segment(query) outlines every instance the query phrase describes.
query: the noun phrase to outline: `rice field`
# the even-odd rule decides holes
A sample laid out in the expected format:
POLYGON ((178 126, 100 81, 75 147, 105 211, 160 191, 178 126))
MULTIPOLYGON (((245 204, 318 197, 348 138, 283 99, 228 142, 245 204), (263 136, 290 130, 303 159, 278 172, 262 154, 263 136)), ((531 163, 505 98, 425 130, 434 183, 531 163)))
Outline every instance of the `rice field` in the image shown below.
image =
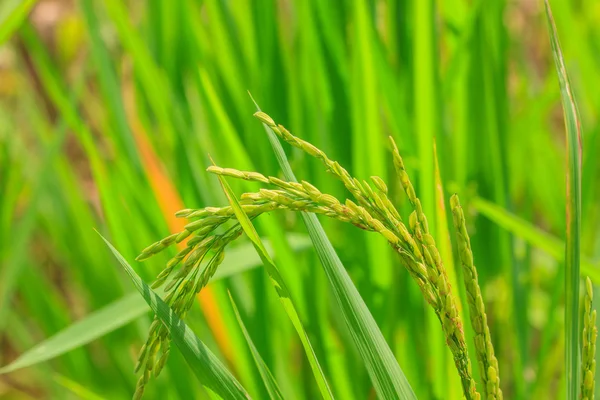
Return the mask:
POLYGON ((600 149, 600 57, 600 3, 592 0, 423 0, 185 0, 177 1, 5 0, 0 3, 0 399, 494 399, 592 399, 597 390, 595 361, 600 273, 600 166, 595 157, 600 149))

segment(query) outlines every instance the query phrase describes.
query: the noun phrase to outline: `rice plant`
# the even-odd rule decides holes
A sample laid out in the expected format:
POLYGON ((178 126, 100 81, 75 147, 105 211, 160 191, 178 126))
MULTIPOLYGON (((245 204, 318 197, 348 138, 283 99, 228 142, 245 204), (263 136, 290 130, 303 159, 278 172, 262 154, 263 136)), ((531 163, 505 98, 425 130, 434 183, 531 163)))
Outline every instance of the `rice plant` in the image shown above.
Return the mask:
MULTIPOLYGON (((388 197, 388 186, 379 176, 372 176, 369 182, 352 177, 339 163, 330 159, 324 152, 313 145, 293 135, 264 112, 260 111, 254 115, 276 134, 280 139, 318 159, 331 174, 342 182, 357 203, 350 199, 341 202, 335 197, 320 190, 308 182, 290 182, 272 176, 267 177, 257 172, 211 166, 206 170, 217 175, 272 185, 278 189, 261 189, 257 192, 242 194, 238 207, 248 217, 253 219, 266 212, 282 210, 320 214, 383 236, 397 254, 419 288, 425 300, 435 310, 453 357, 466 399, 481 399, 472 376, 471 366, 465 341, 463 324, 457 310, 457 300, 448 281, 448 277, 433 237, 429 232, 428 222, 419 199, 416 194, 394 140, 390 137, 393 159, 398 178, 414 211, 408 217, 409 227, 405 225, 400 214, 388 197)), ((192 220, 181 232, 175 233, 147 247, 137 259, 146 259, 173 244, 194 235, 188 242, 186 248, 169 261, 152 286, 160 287, 182 259, 187 258, 165 289, 167 303, 186 306, 170 306, 183 318, 193 303, 186 299, 192 298, 206 285, 207 279, 196 280, 196 276, 214 275, 219 264, 214 262, 215 257, 222 259, 225 246, 241 234, 240 224, 235 221, 235 208, 231 206, 219 208, 186 209, 178 212, 177 216, 192 220), (225 237, 232 237, 216 247, 214 256, 202 267, 202 259, 216 239, 215 230, 233 218, 233 224, 226 232, 225 237)), ((457 233, 459 253, 468 301, 478 363, 486 399, 502 399, 499 371, 473 257, 464 214, 456 193, 451 200, 452 212, 457 233)), ((582 366, 584 380, 581 391, 583 398, 593 398, 595 363, 594 357, 596 336, 595 311, 591 311, 592 286, 588 277, 585 304, 584 352, 586 360, 582 366)), ((145 362, 145 371, 138 385, 136 396, 143 391, 152 370, 158 375, 168 354, 168 343, 156 345, 156 326, 161 326, 159 320, 155 320, 146 343, 140 352, 137 371, 141 362, 145 362), (167 346, 157 363, 153 356, 161 346, 167 346), (149 357, 147 349, 153 349, 149 357)))
POLYGON ((347 0, 246 0, 120 1, 0 0, 0 398, 115 399, 127 398, 274 399, 593 399, 598 390, 595 360, 600 276, 598 154, 600 126, 597 82, 600 15, 595 1, 347 0))
MULTIPOLYGON (((442 261, 429 230, 427 220, 395 144, 392 139, 394 163, 401 183, 414 209, 409 218, 410 231, 399 213, 387 196, 387 186, 380 177, 372 176, 371 183, 354 178, 338 163, 328 158, 326 154, 313 145, 294 136, 282 126, 277 124, 264 112, 254 114, 285 141, 319 159, 328 170, 342 182, 358 203, 348 199, 342 203, 333 196, 325 193, 306 181, 299 183, 284 181, 275 177, 268 177, 256 172, 247 172, 213 166, 208 168, 209 173, 269 184, 279 188, 274 190, 262 189, 258 192, 243 194, 240 199, 245 213, 254 218, 265 212, 281 209, 318 213, 354 225, 362 229, 381 234, 397 253, 424 296, 437 315, 454 358, 465 396, 469 399, 479 398, 472 375, 461 319, 458 315, 456 295, 452 293, 442 261)), ((240 234, 240 228, 235 225, 227 230, 236 234, 227 234, 228 239, 217 243, 216 253, 204 267, 200 268, 204 253, 208 253, 215 239, 214 230, 233 217, 233 207, 217 208, 183 209, 177 216, 193 219, 183 230, 147 247, 137 259, 144 259, 193 234, 185 249, 169 262, 166 269, 161 272, 153 286, 157 287, 163 284, 174 268, 187 254, 191 254, 164 290, 168 292, 166 300, 178 314, 184 315, 192 304, 189 299, 201 290, 208 280, 195 277, 215 274, 218 264, 212 260, 222 258, 223 248, 240 234)), ((161 326, 156 320, 141 353, 139 363, 146 361, 145 371, 161 372, 164 358, 168 353, 168 346, 157 364, 154 355, 161 346, 155 344, 160 335, 153 328, 161 326)), ((146 372, 139 386, 139 391, 147 381, 146 372)))

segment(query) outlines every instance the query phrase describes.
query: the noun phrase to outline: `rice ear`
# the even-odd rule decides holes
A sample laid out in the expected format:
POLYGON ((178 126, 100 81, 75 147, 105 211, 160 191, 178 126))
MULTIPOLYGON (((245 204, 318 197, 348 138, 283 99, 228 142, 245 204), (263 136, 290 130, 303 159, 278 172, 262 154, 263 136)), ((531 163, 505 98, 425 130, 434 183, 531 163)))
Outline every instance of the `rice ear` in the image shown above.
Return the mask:
POLYGON ((595 361, 596 347, 596 341, 598 332, 596 325, 596 310, 592 309, 593 293, 593 288, 591 280, 588 276, 586 279, 586 287, 583 304, 584 306, 582 344, 582 361, 581 370, 582 374, 581 389, 581 399, 594 399, 596 359, 595 361))
POLYGON ((476 354, 487 399, 502 399, 502 393, 500 385, 498 362, 496 358, 487 321, 487 317, 479 283, 477 271, 474 265, 469 236, 467 232, 464 214, 458 196, 454 194, 450 201, 457 238, 459 256, 463 272, 464 284, 466 289, 469 308, 469 313, 472 327, 475 333, 475 342, 476 354))
MULTIPOLYGON (((432 306, 439 320, 459 373, 465 397, 469 400, 479 399, 472 374, 461 319, 457 311, 457 300, 452 290, 438 250, 428 228, 427 219, 396 147, 392 140, 394 164, 409 200, 415 210, 409 219, 410 229, 404 223, 398 211, 388 197, 388 185, 378 176, 371 177, 371 183, 354 178, 337 162, 330 159, 324 152, 313 145, 293 135, 262 111, 254 115, 270 127, 280 138, 320 160, 330 173, 342 181, 357 202, 347 199, 343 203, 333 196, 323 192, 309 182, 289 182, 252 171, 242 171, 213 165, 208 168, 208 173, 274 185, 276 189, 262 189, 255 193, 245 193, 240 197, 242 210, 252 218, 273 210, 283 210, 318 213, 382 235, 396 252, 421 291, 426 302, 432 306)), ((192 236, 187 245, 194 249, 193 254, 199 254, 197 248, 212 234, 215 238, 209 242, 217 256, 213 257, 201 274, 198 270, 207 251, 200 249, 202 255, 198 260, 189 258, 191 250, 183 255, 178 255, 167 265, 167 271, 160 274, 156 284, 162 284, 175 266, 187 257, 184 266, 167 287, 169 304, 181 315, 185 315, 190 303, 187 295, 194 294, 204 286, 219 264, 219 259, 228 243, 234 240, 241 232, 231 208, 208 207, 200 210, 184 209, 178 216, 196 219, 185 226, 185 230, 147 248, 142 254, 146 258, 154 254, 170 243, 192 236), (235 221, 234 228, 224 235, 214 235, 214 231, 229 221, 235 221)), ((157 325, 150 333, 145 349, 164 348, 169 341, 157 325)), ((139 390, 147 382, 148 370, 164 364, 164 355, 157 360, 144 354, 140 361, 145 367, 139 390)))

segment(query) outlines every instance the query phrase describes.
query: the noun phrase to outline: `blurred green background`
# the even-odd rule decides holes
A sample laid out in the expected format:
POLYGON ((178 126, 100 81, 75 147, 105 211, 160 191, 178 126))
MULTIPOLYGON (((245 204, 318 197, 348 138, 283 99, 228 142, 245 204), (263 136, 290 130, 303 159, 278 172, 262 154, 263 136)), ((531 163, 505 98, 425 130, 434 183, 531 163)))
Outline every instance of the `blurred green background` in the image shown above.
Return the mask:
MULTIPOLYGON (((135 290, 93 229, 107 236, 149 283, 175 250, 141 263, 132 261, 146 245, 183 228, 173 213, 183 207, 224 206, 226 201, 216 179, 205 172, 210 154, 219 165, 280 176, 279 168, 247 92, 251 92, 263 110, 298 136, 315 144, 361 179, 377 174, 388 181, 394 201, 407 216, 410 208, 394 175, 386 136, 395 137, 439 243, 448 269, 455 270, 448 235, 455 239, 441 204, 457 191, 463 200, 506 399, 557 398, 564 384, 563 338, 563 255, 565 224, 565 143, 560 96, 541 0, 462 0, 285 0, 25 1, 3 0, 0 4, 0 365, 8 364, 29 348, 135 290), (443 192, 436 192, 435 142, 443 192)), ((458 379, 438 323, 416 286, 382 238, 324 218, 324 227, 420 399, 462 399, 458 379)), ((260 352, 289 398, 316 398, 318 392, 301 346, 262 269, 256 268, 212 283, 187 321, 257 399, 266 396, 226 294, 231 292, 260 352)), ((363 399, 376 397, 358 355, 351 346, 314 251, 307 246, 306 234, 298 215, 272 213, 259 226, 260 233, 271 240, 279 266, 299 306, 302 317, 338 399, 363 399)), ((134 321, 54 359, 0 376, 0 399, 54 398, 129 399, 135 388, 134 362, 152 318, 142 307, 134 321)), ((556 0, 551 2, 581 117, 583 133, 583 270, 599 285, 600 237, 598 110, 600 106, 600 2, 593 0, 556 0)), ((146 398, 203 398, 207 396, 177 351, 173 351, 166 371, 146 388, 146 398)), ((348 197, 342 184, 327 174, 316 160, 287 146, 288 155, 297 176, 342 199, 348 197)), ((223 266, 258 265, 257 256, 244 245, 223 266)), ((230 181, 236 193, 257 189, 256 185, 230 181)), ((131 310, 120 307, 105 322, 131 310)), ((84 329, 100 332, 106 323, 84 329)))

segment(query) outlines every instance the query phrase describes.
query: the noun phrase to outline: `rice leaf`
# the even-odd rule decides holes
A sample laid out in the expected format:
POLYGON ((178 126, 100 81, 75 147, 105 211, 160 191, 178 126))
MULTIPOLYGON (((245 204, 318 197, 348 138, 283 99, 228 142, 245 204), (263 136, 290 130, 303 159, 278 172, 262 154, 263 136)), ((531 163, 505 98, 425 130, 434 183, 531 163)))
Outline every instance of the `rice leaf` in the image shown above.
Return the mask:
MULTIPOLYGON (((149 308, 145 301, 136 293, 130 293, 94 312, 39 343, 24 353, 11 363, 0 369, 0 375, 31 366, 50 360, 89 343, 128 324, 148 312, 149 308)), ((260 259, 251 245, 247 243, 227 251, 223 263, 213 277, 211 282, 233 276, 255 268, 260 265, 260 259)), ((309 247, 310 241, 305 235, 289 234, 288 239, 294 251, 302 251, 309 247)), ((265 247, 273 254, 271 243, 265 240, 265 247)))
POLYGON ((264 384, 271 399, 282 399, 284 398, 274 377, 268 367, 263 360, 252 340, 240 315, 238 308, 230 293, 230 299, 235 315, 249 347, 264 384))
POLYGON ((15 0, 10 2, 4 2, 4 6, 0 10, 0 46, 9 39, 14 32, 19 28, 21 24, 27 17, 32 8, 35 4, 37 0, 15 0))
POLYGON ((56 383, 63 387, 74 395, 79 399, 84 400, 103 400, 104 398, 93 392, 89 389, 71 379, 70 379, 63 375, 58 374, 54 374, 53 378, 56 383))
MULTIPOLYGON (((355 34, 357 39, 357 50, 353 52, 352 69, 352 92, 351 100, 353 127, 351 138, 353 159, 352 170, 356 176, 364 176, 375 175, 387 182, 386 153, 386 146, 385 135, 381 132, 380 113, 380 101, 378 97, 379 78, 380 74, 376 72, 377 64, 375 58, 366 56, 374 53, 372 35, 372 27, 369 23, 370 13, 366 2, 356 1, 353 4, 355 34), (370 135, 364 135, 365 131, 370 131, 370 135)), ((374 284, 384 288, 389 288, 392 283, 392 276, 393 266, 392 255, 387 244, 381 241, 377 237, 370 235, 366 237, 366 257, 368 261, 369 273, 374 284)))
POLYGON ((128 124, 124 106, 121 96, 117 95, 121 89, 115 73, 112 67, 108 50, 102 41, 100 31, 100 26, 97 15, 93 6, 93 2, 89 0, 85 0, 80 3, 82 12, 87 25, 91 43, 90 50, 94 61, 93 64, 97 71, 100 88, 111 117, 111 124, 118 133, 115 137, 123 141, 123 146, 130 161, 135 168, 140 168, 140 159, 136 149, 135 141, 128 124))
POLYGON ((107 239, 100 235, 127 273, 141 295, 167 328, 173 340, 196 376, 202 384, 224 398, 229 399, 250 399, 249 395, 241 385, 210 350, 187 326, 170 308, 136 273, 123 257, 110 243, 107 239))
POLYGON ((309 339, 300 319, 298 313, 285 283, 278 269, 269 255, 249 218, 243 210, 228 184, 222 176, 218 176, 221 185, 235 213, 237 219, 246 234, 253 244, 262 261, 272 283, 286 312, 298 334, 303 346, 312 370, 322 395, 324 399, 333 399, 333 396, 309 339))
MULTIPOLYGON (((334 249, 318 219, 313 213, 307 213, 301 212, 302 217, 330 284, 352 339, 365 365, 378 397, 385 399, 416 399, 416 396, 373 317, 334 249)), ((278 138, 267 125, 263 124, 265 130, 284 175, 288 181, 297 181, 278 138)), ((252 99, 258 111, 261 111, 257 103, 252 99)))
MULTIPOLYGON (((534 246, 544 251, 558 261, 563 261, 564 257, 565 242, 558 238, 542 230, 531 223, 513 214, 499 206, 489 201, 482 198, 476 198, 471 201, 473 206, 483 215, 495 223, 534 246)), ((585 258, 581 260, 581 276, 588 275, 595 284, 600 284, 600 267, 589 259, 585 258)))
POLYGON ((566 160, 567 164, 566 175, 566 232, 565 265, 565 360, 567 395, 567 399, 574 399, 578 398, 579 372, 579 299, 581 215, 581 186, 582 150, 580 124, 577 108, 564 61, 556 28, 548 0, 545 0, 545 6, 554 60, 559 80, 565 124, 566 144, 566 160))
POLYGON ((38 217, 39 206, 42 201, 42 195, 48 188, 49 177, 53 170, 50 167, 55 160, 60 156, 60 150, 65 141, 67 134, 67 130, 65 126, 61 121, 56 135, 48 145, 46 154, 43 157, 39 171, 36 175, 36 180, 32 182, 30 198, 26 210, 20 222, 11 230, 12 244, 8 251, 7 258, 0 269, 0 332, 6 328, 7 318, 6 316, 10 308, 12 297, 16 289, 19 277, 22 274, 27 252, 27 247, 34 232, 35 225, 38 217))
POLYGON ((131 322, 148 311, 148 306, 136 293, 132 293, 93 313, 33 347, 10 364, 0 369, 0 374, 7 373, 52 359, 84 345, 131 322))

